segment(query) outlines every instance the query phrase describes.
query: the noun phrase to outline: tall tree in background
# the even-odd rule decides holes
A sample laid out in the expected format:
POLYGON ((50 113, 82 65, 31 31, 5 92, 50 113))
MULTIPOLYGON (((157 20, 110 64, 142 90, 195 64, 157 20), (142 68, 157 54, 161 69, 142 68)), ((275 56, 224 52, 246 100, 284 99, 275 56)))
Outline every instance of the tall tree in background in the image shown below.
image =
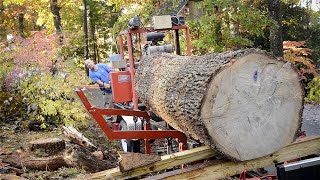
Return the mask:
POLYGON ((276 56, 281 57, 283 57, 283 46, 282 27, 282 20, 281 7, 280 0, 267 0, 268 4, 269 16, 275 23, 275 25, 274 26, 270 26, 270 33, 269 37, 270 43, 270 49, 272 53, 276 56))
MULTIPOLYGON (((89 19, 90 29, 90 48, 93 60, 96 62, 100 62, 102 60, 106 60, 111 53, 115 53, 114 49, 117 49, 113 47, 116 46, 116 40, 110 40, 114 39, 111 32, 115 23, 118 19, 120 13, 114 7, 114 5, 110 4, 106 1, 88 0, 89 19), (103 40, 103 44, 101 40, 103 40)), ((114 35, 118 35, 119 31, 118 33, 114 35)))
POLYGON ((19 28, 19 33, 21 37, 23 37, 24 31, 24 15, 26 14, 22 13, 20 13, 16 16, 18 16, 19 28))
MULTIPOLYGON (((238 0, 233 0, 234 4, 233 2, 233 12, 235 16, 234 17, 232 20, 231 27, 232 34, 234 37, 235 38, 240 38, 240 25, 238 15, 238 0)), ((237 43, 236 46, 234 49, 239 49, 240 47, 237 43)))
POLYGON ((98 63, 99 61, 98 57, 99 57, 98 49, 97 45, 96 32, 96 22, 98 17, 96 16, 97 10, 98 12, 97 5, 98 5, 95 1, 89 0, 88 4, 89 8, 89 17, 90 33, 92 45, 93 46, 92 55, 93 56, 92 59, 95 63, 98 63))
POLYGON ((213 52, 220 52, 234 49, 252 47, 254 44, 252 37, 265 37, 265 30, 270 23, 270 21, 267 16, 267 11, 263 9, 259 9, 254 3, 261 3, 255 1, 250 3, 244 0, 223 1, 219 0, 204 0, 197 3, 197 8, 201 9, 204 13, 204 16, 198 17, 188 21, 188 25, 190 26, 190 30, 194 54, 199 55, 207 54, 213 52))
MULTIPOLYGON (((88 59, 89 59, 89 50, 88 33, 88 26, 87 17, 88 19, 87 14, 87 0, 83 0, 83 7, 84 5, 83 12, 83 22, 84 38, 84 54, 85 60, 88 59)), ((89 75, 89 70, 90 69, 86 68, 86 73, 88 77, 89 75)))
POLYGON ((63 37, 62 28, 60 12, 61 7, 58 6, 58 0, 51 0, 51 11, 53 15, 55 29, 59 37, 59 42, 62 43, 63 41, 63 37))

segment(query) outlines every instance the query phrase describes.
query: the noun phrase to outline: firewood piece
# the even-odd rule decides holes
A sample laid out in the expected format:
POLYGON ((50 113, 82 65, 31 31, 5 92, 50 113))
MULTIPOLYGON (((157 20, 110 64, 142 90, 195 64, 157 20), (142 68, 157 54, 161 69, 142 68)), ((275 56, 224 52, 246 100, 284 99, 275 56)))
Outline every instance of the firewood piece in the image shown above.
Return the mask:
POLYGON ((8 174, 13 173, 19 175, 23 174, 23 170, 21 169, 20 169, 10 166, 10 164, 5 163, 1 163, 2 159, 0 159, 0 174, 8 174))
POLYGON ((90 142, 90 140, 86 138, 83 134, 78 131, 73 127, 67 127, 63 126, 64 132, 63 132, 70 140, 79 145, 85 147, 89 147, 94 149, 98 149, 97 148, 94 144, 90 142))
POLYGON ((249 49, 197 57, 178 56, 170 54, 157 54, 143 57, 136 72, 135 81, 135 89, 140 100, 153 112, 159 116, 176 129, 197 140, 216 149, 232 159, 242 161, 258 158, 272 153, 289 144, 295 139, 297 131, 301 125, 301 116, 303 108, 303 101, 304 93, 298 75, 289 63, 282 61, 263 51, 254 49, 249 49))
POLYGON ((27 180, 27 179, 22 177, 10 174, 6 174, 2 175, 0 173, 0 179, 3 180, 27 180))
POLYGON ((31 157, 27 155, 11 154, 13 155, 9 155, 2 160, 4 161, 2 162, 7 163, 14 167, 19 168, 23 168, 35 170, 51 171, 56 170, 62 167, 66 167, 68 166, 64 160, 63 157, 59 156, 51 157, 37 158, 31 157))
POLYGON ((54 155, 59 153, 63 151, 65 148, 65 141, 61 139, 57 138, 49 138, 45 139, 41 139, 35 140, 30 142, 29 145, 30 150, 36 152, 36 153, 41 155, 42 153, 50 155, 54 155))
POLYGON ((129 153, 119 152, 120 157, 121 159, 119 163, 120 171, 123 172, 139 167, 148 165, 150 164, 161 160, 161 157, 156 155, 152 155, 137 153, 129 153))
POLYGON ((80 146, 76 146, 70 148, 65 151, 64 155, 64 159, 69 166, 74 167, 79 167, 79 166, 90 172, 96 172, 116 167, 118 165, 107 160, 102 160, 98 159, 95 155, 93 155, 91 151, 90 152, 87 148, 80 146))
POLYGON ((91 154, 94 155, 97 159, 102 160, 103 160, 104 156, 102 151, 95 151, 91 154))

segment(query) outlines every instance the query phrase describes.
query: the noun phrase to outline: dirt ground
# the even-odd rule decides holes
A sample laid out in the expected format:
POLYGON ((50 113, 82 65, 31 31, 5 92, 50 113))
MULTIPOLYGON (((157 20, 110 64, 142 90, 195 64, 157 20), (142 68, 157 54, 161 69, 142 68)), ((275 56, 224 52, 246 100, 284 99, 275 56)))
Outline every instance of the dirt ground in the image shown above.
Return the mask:
POLYGON ((320 105, 316 105, 306 104, 304 107, 302 126, 301 128, 303 132, 304 131, 305 131, 307 136, 316 135, 320 135, 320 105))
MULTIPOLYGON (((14 124, 1 124, 0 131, 0 179, 2 180, 2 176, 7 175, 12 175, 17 174, 21 177, 28 179, 34 180, 43 179, 67 179, 75 177, 78 175, 89 173, 80 167, 70 168, 61 168, 55 171, 41 171, 22 169, 22 171, 18 173, 7 168, 1 161, 5 156, 19 149, 26 148, 28 145, 28 143, 34 140, 46 138, 59 138, 65 140, 68 148, 68 144, 70 145, 69 139, 65 137, 62 131, 62 128, 54 128, 49 131, 36 131, 22 130, 14 124)), ((81 133, 86 137, 95 145, 101 150, 105 152, 113 153, 113 156, 117 157, 117 151, 120 150, 118 146, 119 142, 117 141, 110 142, 105 136, 98 126, 93 122, 92 122, 90 126, 85 129, 81 129, 81 133)))
MULTIPOLYGON (((2 124, 0 128, 0 160, 7 154, 27 145, 30 141, 42 138, 49 138, 58 137, 67 140, 60 128, 54 128, 50 131, 29 131, 20 129, 14 124, 2 124)), ((75 177, 79 175, 87 173, 83 169, 79 168, 60 168, 59 170, 53 171, 39 171, 23 170, 23 174, 20 176, 28 179, 66 179, 70 178, 75 177)), ((305 131, 307 136, 312 135, 320 135, 320 105, 314 105, 306 104, 304 110, 303 115, 303 119, 302 130, 305 131)), ((105 136, 98 126, 93 122, 88 128, 80 130, 82 133, 101 149, 106 149, 115 153, 120 150, 119 146, 119 141, 110 142, 105 136)), ((0 176, 4 174, 10 174, 10 172, 5 168, 1 166, 1 160, 0 162, 0 176)))

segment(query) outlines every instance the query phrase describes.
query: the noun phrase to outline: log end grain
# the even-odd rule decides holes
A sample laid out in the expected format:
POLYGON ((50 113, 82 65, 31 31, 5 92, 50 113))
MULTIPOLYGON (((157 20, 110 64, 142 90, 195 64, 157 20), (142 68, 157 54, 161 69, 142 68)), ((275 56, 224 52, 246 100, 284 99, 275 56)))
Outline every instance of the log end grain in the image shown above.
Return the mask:
POLYGON ((201 111, 201 118, 205 125, 212 140, 211 145, 217 147, 221 152, 234 159, 243 161, 253 159, 270 154, 291 143, 295 138, 296 133, 300 126, 301 111, 303 107, 303 90, 299 81, 298 74, 291 68, 290 64, 283 62, 262 54, 257 53, 248 55, 236 61, 226 65, 212 80, 208 89, 201 111))

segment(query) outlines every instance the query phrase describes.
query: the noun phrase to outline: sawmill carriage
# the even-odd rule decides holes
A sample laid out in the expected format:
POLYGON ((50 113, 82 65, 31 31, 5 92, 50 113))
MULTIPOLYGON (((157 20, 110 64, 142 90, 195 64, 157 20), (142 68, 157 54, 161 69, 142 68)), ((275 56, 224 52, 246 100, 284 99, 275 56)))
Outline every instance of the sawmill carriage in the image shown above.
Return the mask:
POLYGON ((110 76, 114 102, 114 109, 107 109, 93 106, 87 98, 84 91, 95 87, 86 86, 86 88, 81 88, 76 91, 86 108, 92 115, 106 135, 110 140, 115 139, 120 140, 122 149, 126 152, 140 152, 141 140, 144 140, 145 151, 143 152, 150 154, 151 150, 150 142, 154 142, 155 139, 163 139, 165 147, 162 147, 161 153, 169 153, 178 150, 180 151, 188 148, 186 136, 182 133, 175 130, 167 124, 157 115, 150 111, 146 111, 146 106, 141 103, 137 97, 134 87, 134 80, 136 69, 139 65, 139 60, 134 58, 133 37, 144 37, 146 42, 142 49, 141 55, 150 55, 159 52, 174 53, 181 56, 180 44, 181 36, 179 33, 184 30, 185 40, 187 47, 187 56, 191 55, 189 32, 189 28, 185 26, 183 17, 169 16, 158 16, 154 18, 154 23, 152 28, 148 27, 140 27, 140 21, 137 17, 133 18, 129 21, 129 28, 119 34, 118 41, 120 54, 112 55, 110 58, 112 66, 117 71, 111 72, 110 76), (168 32, 174 37, 174 46, 170 43, 164 43, 163 39, 168 32), (116 115, 112 122, 108 122, 102 117, 105 115, 116 115), (129 60, 126 62, 125 54, 129 60))

